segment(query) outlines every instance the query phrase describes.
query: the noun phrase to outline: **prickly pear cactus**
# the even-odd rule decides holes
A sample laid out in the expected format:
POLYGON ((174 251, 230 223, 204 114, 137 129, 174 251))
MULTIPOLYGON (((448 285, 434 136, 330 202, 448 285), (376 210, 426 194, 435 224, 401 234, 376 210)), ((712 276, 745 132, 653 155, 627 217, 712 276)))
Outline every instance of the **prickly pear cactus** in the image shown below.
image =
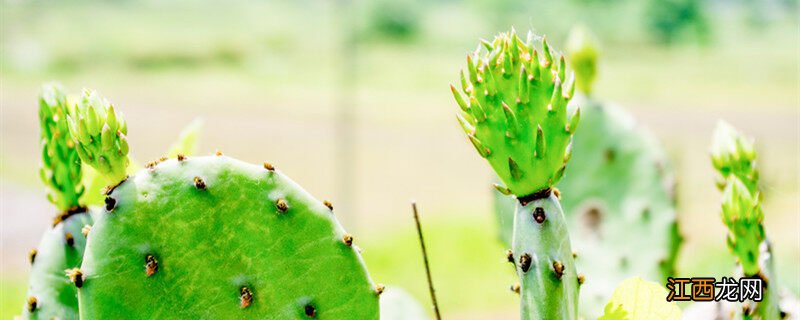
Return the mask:
MULTIPOLYGON (((268 163, 261 166, 251 165, 222 155, 191 158, 181 155, 172 160, 163 159, 146 164, 146 169, 126 178, 127 150, 122 126, 117 126, 116 134, 91 135, 91 140, 80 136, 81 159, 103 173, 109 183, 103 214, 98 215, 89 235, 82 266, 68 271, 69 278, 78 289, 80 315, 82 319, 237 318, 282 318, 378 319, 379 312, 378 298, 384 286, 372 284, 351 235, 345 232, 336 220, 331 203, 318 201, 268 163)), ((115 114, 106 101, 88 92, 84 97, 84 105, 73 119, 90 119, 100 109, 107 115, 115 114)), ((98 117, 96 127, 105 128, 100 132, 115 132, 109 121, 125 122, 118 118, 98 117)), ((80 135, 84 127, 92 134, 91 126, 86 124, 72 130, 80 135)))
POLYGON ((224 156, 170 159, 142 171, 124 181, 109 193, 106 211, 92 227, 83 264, 73 277, 79 288, 81 316, 90 319, 138 318, 149 319, 170 316, 184 318, 333 318, 376 319, 378 315, 378 296, 382 289, 372 283, 350 235, 345 232, 333 216, 332 206, 315 199, 269 164, 256 167, 224 156))
POLYGON ((737 258, 743 275, 747 277, 756 277, 763 280, 765 288, 762 302, 744 301, 741 310, 742 316, 747 319, 781 319, 781 312, 778 305, 779 298, 771 248, 763 226, 764 214, 761 207, 761 194, 758 188, 758 171, 756 167, 756 154, 752 140, 745 137, 725 122, 720 122, 715 132, 711 155, 712 163, 719 174, 718 185, 723 190, 722 211, 722 221, 729 230, 727 245, 737 258))
POLYGON ((49 189, 48 198, 57 208, 58 212, 52 224, 43 236, 37 248, 30 252, 31 269, 27 301, 22 314, 23 319, 78 319, 77 290, 64 278, 64 270, 80 266, 85 244, 84 226, 91 224, 91 218, 86 209, 80 205, 79 200, 84 191, 81 181, 81 163, 74 145, 69 138, 67 126, 67 117, 71 111, 67 104, 66 97, 60 86, 53 84, 44 86, 39 103, 39 117, 41 128, 43 165, 40 172, 43 181, 49 189))
MULTIPOLYGON (((652 134, 644 128, 637 125, 631 115, 619 107, 603 103, 588 97, 595 76, 597 51, 588 30, 578 29, 573 31, 568 42, 570 61, 576 71, 576 79, 581 93, 573 101, 569 108, 581 107, 581 130, 574 135, 573 155, 569 173, 557 185, 562 191, 561 202, 571 234, 577 269, 584 273, 586 282, 581 286, 581 315, 591 319, 600 316, 616 285, 632 275, 659 282, 673 274, 679 246, 682 240, 678 230, 670 169, 664 153, 652 134)), ((513 212, 512 206, 497 192, 495 201, 501 228, 513 212)), ((511 230, 500 230, 507 233, 511 230)))
POLYGON ((461 90, 450 87, 461 110, 458 119, 471 142, 481 156, 487 160, 506 186, 496 186, 502 193, 515 195, 518 199, 514 216, 511 259, 515 262, 517 272, 521 280, 521 319, 577 319, 579 282, 574 263, 570 242, 559 201, 552 188, 562 177, 571 153, 571 139, 580 118, 580 110, 569 116, 566 108, 574 90, 574 82, 566 78, 566 63, 563 56, 558 59, 546 40, 542 40, 541 52, 534 47, 536 38, 530 33, 526 42, 513 32, 499 34, 492 42, 484 41, 485 53, 476 52, 468 55, 466 73, 462 72, 461 90))

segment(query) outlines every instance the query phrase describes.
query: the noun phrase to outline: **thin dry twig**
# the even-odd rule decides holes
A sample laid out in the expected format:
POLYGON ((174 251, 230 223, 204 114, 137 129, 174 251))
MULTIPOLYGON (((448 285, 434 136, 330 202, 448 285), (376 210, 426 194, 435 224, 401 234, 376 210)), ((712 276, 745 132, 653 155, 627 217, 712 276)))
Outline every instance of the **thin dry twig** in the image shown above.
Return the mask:
POLYGON ((439 309, 432 280, 428 259, 428 257, 426 249, 421 226, 417 207, 416 202, 412 202, 412 207, 417 230, 424 262, 427 278, 428 285, 432 301, 436 319, 441 320, 439 309))

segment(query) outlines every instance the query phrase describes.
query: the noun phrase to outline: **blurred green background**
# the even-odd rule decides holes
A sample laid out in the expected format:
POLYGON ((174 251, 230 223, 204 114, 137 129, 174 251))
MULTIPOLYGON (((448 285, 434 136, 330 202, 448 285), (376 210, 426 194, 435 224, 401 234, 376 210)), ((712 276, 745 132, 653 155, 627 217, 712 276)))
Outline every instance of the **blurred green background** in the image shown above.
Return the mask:
POLYGON ((725 119, 756 139, 764 183, 766 222, 778 259, 780 283, 800 293, 800 202, 800 110, 798 0, 579 0, 557 1, 493 0, 257 1, 40 1, 10 0, 1 2, 0 178, 2 254, 0 260, 0 318, 8 319, 19 312, 25 298, 28 250, 34 247, 54 212, 46 201, 37 173, 39 160, 37 98, 40 83, 57 79, 74 91, 90 86, 109 98, 127 116, 132 154, 142 162, 162 156, 183 126, 200 116, 206 122, 200 145, 204 155, 218 150, 251 163, 269 160, 316 196, 332 200, 345 227, 354 234, 376 282, 403 286, 424 303, 429 301, 409 203, 412 198, 419 202, 441 308, 447 318, 488 319, 517 317, 517 297, 507 289, 514 279, 495 234, 490 195, 491 172, 462 136, 454 116, 456 109, 446 85, 455 81, 467 54, 479 41, 511 27, 546 34, 556 48, 562 48, 568 30, 578 23, 588 26, 603 43, 596 96, 623 105, 662 140, 678 173, 682 229, 687 241, 681 253, 679 273, 689 276, 720 276, 729 274, 734 262, 724 244, 725 229, 719 219, 719 196, 707 152, 716 120, 725 119))

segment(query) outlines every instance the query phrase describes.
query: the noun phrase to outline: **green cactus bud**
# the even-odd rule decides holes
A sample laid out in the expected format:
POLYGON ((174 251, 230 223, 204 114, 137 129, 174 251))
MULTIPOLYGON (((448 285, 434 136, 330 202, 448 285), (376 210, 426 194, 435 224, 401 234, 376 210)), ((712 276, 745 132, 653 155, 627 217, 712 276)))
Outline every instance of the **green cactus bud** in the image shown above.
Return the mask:
POLYGON ((578 88, 583 94, 589 96, 591 93, 593 83, 596 77, 597 69, 597 59, 598 55, 597 42, 595 38, 587 28, 583 26, 576 26, 571 31, 567 40, 566 51, 572 67, 576 74, 575 76, 578 88))
POLYGON ((553 63, 555 55, 546 40, 542 41, 542 56, 540 60, 532 39, 525 43, 513 32, 499 34, 491 43, 483 42, 488 51, 481 56, 479 52, 467 56, 467 70, 469 80, 462 93, 468 95, 468 100, 451 86, 456 101, 459 106, 462 127, 481 156, 487 159, 508 189, 518 196, 525 196, 550 188, 560 179, 562 168, 566 165, 565 154, 579 117, 567 117, 566 106, 570 98, 563 91, 562 84, 572 82, 562 78, 567 75, 565 62, 553 63))
POLYGON ((126 170, 129 163, 128 155, 127 128, 124 120, 107 100, 92 90, 85 90, 76 106, 74 114, 68 115, 69 130, 77 147, 78 153, 82 161, 98 171, 106 180, 109 186, 116 185, 127 177, 126 170))
POLYGON ((764 215, 761 205, 761 194, 758 189, 758 172, 755 162, 757 156, 752 139, 745 137, 727 123, 720 121, 715 131, 711 154, 712 164, 720 175, 717 185, 723 188, 722 210, 721 219, 728 229, 727 244, 739 262, 743 275, 750 277, 757 277, 765 281, 767 285, 761 302, 745 303, 750 311, 744 318, 767 319, 779 319, 780 315, 778 291, 773 283, 777 283, 773 266, 773 257, 763 223, 764 215))
POLYGON ((756 168, 756 155, 753 140, 745 137, 729 124, 723 121, 719 121, 715 130, 711 151, 711 156, 712 164, 720 175, 717 185, 720 190, 725 189, 726 181, 730 176, 736 176, 746 186, 751 195, 757 191, 759 174, 756 168))
POLYGON ((41 132, 42 156, 42 168, 40 172, 41 179, 48 187, 50 194, 48 198, 61 212, 66 211, 80 206, 78 202, 84 191, 81 181, 82 173, 78 150, 71 139, 66 118, 70 115, 70 110, 67 106, 67 100, 62 88, 56 84, 48 84, 43 87, 39 102, 39 116, 41 132))
POLYGON ((371 281, 352 236, 346 233, 332 213, 332 205, 317 200, 271 165, 258 166, 244 163, 222 155, 203 157, 182 157, 157 163, 133 175, 111 191, 106 202, 106 213, 98 216, 89 236, 84 261, 80 268, 79 306, 82 318, 113 319, 150 319, 176 317, 190 319, 307 319, 379 319, 379 295, 384 289, 371 281))
POLYGON ((759 194, 751 194, 742 181, 735 177, 731 177, 724 191, 722 207, 722 221, 728 228, 730 232, 727 239, 727 244, 739 260, 746 275, 752 276, 759 272, 759 248, 765 237, 763 222, 764 215, 761 206, 759 194))

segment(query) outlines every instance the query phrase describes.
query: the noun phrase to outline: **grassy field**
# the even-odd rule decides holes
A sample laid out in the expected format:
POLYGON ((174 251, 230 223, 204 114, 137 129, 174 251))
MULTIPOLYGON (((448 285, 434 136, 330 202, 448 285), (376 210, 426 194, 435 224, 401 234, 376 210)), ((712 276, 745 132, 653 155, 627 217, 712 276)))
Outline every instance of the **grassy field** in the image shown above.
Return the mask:
POLYGON ((73 90, 92 87, 109 97, 128 118, 132 154, 141 162, 161 156, 183 126, 199 116, 205 120, 200 153, 209 154, 217 149, 249 162, 271 161, 317 197, 332 199, 346 228, 356 235, 375 281, 403 286, 421 301, 428 302, 423 270, 408 202, 412 197, 420 203, 442 308, 448 318, 514 318, 516 299, 507 289, 514 277, 503 259, 503 249, 496 241, 490 213, 490 171, 461 135, 453 115, 456 109, 446 85, 456 81, 466 53, 475 47, 477 39, 514 24, 519 31, 534 27, 548 34, 555 46, 563 46, 565 33, 577 20, 591 25, 604 42, 597 96, 623 105, 660 138, 671 155, 679 178, 681 223, 688 242, 682 252, 680 272, 687 275, 722 275, 730 271, 733 260, 724 245, 725 230, 718 218, 718 198, 707 153, 714 123, 723 117, 757 139, 763 171, 768 231, 777 250, 781 283, 800 293, 796 261, 800 261, 799 217, 800 180, 798 40, 797 20, 778 19, 762 30, 743 26, 730 11, 717 17, 714 41, 707 45, 683 44, 667 47, 650 42, 634 26, 636 8, 626 8, 618 25, 583 12, 557 6, 515 15, 499 23, 482 17, 480 9, 447 2, 425 9, 420 33, 410 40, 388 41, 367 32, 368 10, 362 8, 345 17, 329 2, 299 2, 293 5, 280 2, 208 4, 199 9, 183 3, 56 4, 5 2, 0 17, 3 23, 0 100, 0 170, 3 250, 0 262, 0 320, 16 315, 23 301, 27 269, 25 253, 36 244, 50 213, 37 178, 38 161, 36 99, 39 84, 56 78, 73 90), (356 201, 344 203, 335 155, 342 142, 335 138, 337 102, 344 99, 356 117, 348 124, 354 132, 353 175, 346 178, 356 201), (357 46, 353 51, 351 77, 341 78, 345 59, 338 44, 348 18, 355 18, 357 46))

